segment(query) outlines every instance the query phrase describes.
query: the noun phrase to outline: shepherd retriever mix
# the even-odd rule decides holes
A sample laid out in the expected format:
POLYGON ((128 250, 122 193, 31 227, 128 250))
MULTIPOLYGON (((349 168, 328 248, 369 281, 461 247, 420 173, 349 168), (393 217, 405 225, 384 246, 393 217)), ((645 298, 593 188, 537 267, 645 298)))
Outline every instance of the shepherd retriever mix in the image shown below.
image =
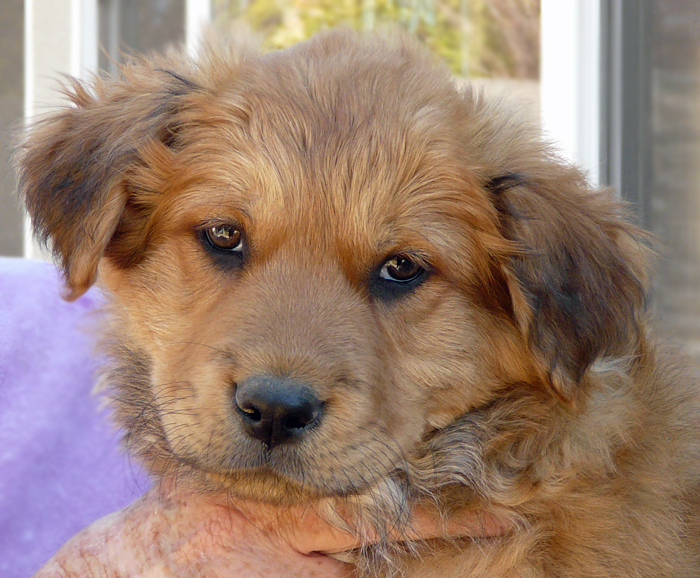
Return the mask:
POLYGON ((447 70, 407 37, 326 33, 286 50, 264 54, 243 45, 212 41, 196 60, 176 53, 131 61, 116 77, 70 87, 72 104, 32 128, 20 152, 20 187, 37 234, 50 244, 64 271, 68 298, 76 298, 97 281, 111 300, 107 331, 109 395, 127 446, 156 477, 176 473, 203 488, 220 488, 242 497, 287 504, 333 501, 383 535, 406 523, 407 511, 418 504, 448 518, 473 509, 507 522, 508 530, 465 539, 392 544, 387 540, 351 554, 364 576, 465 577, 698 577, 700 573, 700 398, 697 382, 654 341, 645 311, 650 253, 646 236, 626 218, 625 209, 610 191, 593 191, 580 171, 562 161, 518 115, 455 83, 447 70))

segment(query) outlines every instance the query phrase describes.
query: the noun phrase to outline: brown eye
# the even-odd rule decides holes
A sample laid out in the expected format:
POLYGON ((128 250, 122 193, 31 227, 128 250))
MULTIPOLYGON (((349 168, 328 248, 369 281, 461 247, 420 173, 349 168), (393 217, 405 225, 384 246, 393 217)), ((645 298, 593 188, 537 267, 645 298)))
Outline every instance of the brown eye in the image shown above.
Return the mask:
POLYGON ((205 234, 208 242, 215 248, 220 250, 234 252, 241 252, 243 249, 243 240, 241 231, 236 226, 224 224, 210 227, 205 230, 205 234))
POLYGON ((407 283, 419 277, 424 270, 421 266, 405 256, 394 256, 387 260, 383 265, 379 274, 380 278, 401 283, 407 283))

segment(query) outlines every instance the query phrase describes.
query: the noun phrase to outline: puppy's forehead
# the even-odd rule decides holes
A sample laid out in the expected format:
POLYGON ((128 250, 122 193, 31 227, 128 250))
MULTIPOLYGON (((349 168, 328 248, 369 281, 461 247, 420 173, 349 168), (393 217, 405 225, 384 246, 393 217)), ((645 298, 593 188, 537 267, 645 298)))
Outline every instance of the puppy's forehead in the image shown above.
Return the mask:
POLYGON ((355 241, 359 247, 419 243, 432 223, 453 215, 458 204, 464 209, 465 198, 454 199, 469 189, 477 191, 472 174, 460 154, 459 136, 456 131, 463 113, 460 98, 447 72, 425 61, 425 57, 396 50, 377 54, 357 46, 335 47, 332 52, 315 50, 313 45, 303 45, 303 49, 275 53, 247 62, 237 76, 198 109, 197 133, 190 136, 185 152, 210 165, 210 194, 200 199, 209 211, 231 208, 243 213, 265 239, 295 239, 325 245, 339 239, 345 244, 355 241), (206 155, 198 149, 207 146, 206 155))

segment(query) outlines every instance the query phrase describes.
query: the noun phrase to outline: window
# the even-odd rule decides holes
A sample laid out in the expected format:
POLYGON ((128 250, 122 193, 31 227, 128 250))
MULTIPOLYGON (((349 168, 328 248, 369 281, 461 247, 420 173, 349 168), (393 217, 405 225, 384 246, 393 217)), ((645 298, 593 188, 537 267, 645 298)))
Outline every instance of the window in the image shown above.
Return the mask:
POLYGON ((184 41, 185 25, 185 0, 98 0, 98 40, 101 48, 98 61, 100 69, 112 73, 116 72, 116 63, 120 61, 122 53, 136 52, 143 53, 162 49, 169 45, 179 45, 184 41))
POLYGON ((326 0, 212 0, 214 24, 224 28, 233 23, 244 24, 262 35, 265 44, 272 48, 282 48, 308 38, 319 31, 339 26, 349 26, 356 29, 371 30, 383 25, 396 23, 417 37, 448 64, 455 74, 462 77, 513 78, 537 79, 539 69, 539 0, 360 0, 339 2, 326 0))
POLYGON ((587 170, 593 182, 611 185, 633 204, 643 223, 659 237, 665 249, 655 280, 653 303, 665 328, 700 359, 700 96, 700 2, 693 0, 333 0, 26 0, 3 0, 0 24, 0 255, 20 254, 21 220, 11 191, 14 186, 7 166, 8 128, 21 114, 23 68, 25 72, 26 116, 48 110, 56 97, 58 73, 65 72, 82 77, 99 66, 112 71, 121 51, 147 51, 185 40, 192 51, 202 22, 212 20, 218 27, 244 22, 260 31, 270 47, 284 46, 339 23, 366 30, 394 20, 418 36, 461 77, 467 77, 488 91, 499 91, 530 102, 533 117, 538 119, 541 94, 543 124, 569 157, 587 170))

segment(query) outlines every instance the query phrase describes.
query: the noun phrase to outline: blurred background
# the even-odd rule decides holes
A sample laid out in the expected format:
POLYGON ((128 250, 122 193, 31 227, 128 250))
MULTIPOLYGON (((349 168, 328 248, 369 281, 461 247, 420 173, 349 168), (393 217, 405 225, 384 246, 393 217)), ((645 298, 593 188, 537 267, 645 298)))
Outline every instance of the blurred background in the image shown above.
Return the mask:
POLYGON ((567 158, 583 167, 594 184, 611 186, 632 203, 641 222, 659 236, 665 250, 655 278, 653 305, 666 332, 700 361, 700 3, 696 0, 0 0, 0 256, 42 257, 28 234, 16 195, 9 156, 17 129, 25 122, 60 105, 57 80, 63 73, 85 79, 98 70, 113 74, 126 53, 156 51, 170 45, 183 45, 194 54, 204 24, 227 28, 244 23, 258 32, 269 49, 286 47, 321 30, 343 25, 367 31, 394 22, 411 32, 447 64, 457 78, 521 103, 519 111, 537 123, 567 158))

